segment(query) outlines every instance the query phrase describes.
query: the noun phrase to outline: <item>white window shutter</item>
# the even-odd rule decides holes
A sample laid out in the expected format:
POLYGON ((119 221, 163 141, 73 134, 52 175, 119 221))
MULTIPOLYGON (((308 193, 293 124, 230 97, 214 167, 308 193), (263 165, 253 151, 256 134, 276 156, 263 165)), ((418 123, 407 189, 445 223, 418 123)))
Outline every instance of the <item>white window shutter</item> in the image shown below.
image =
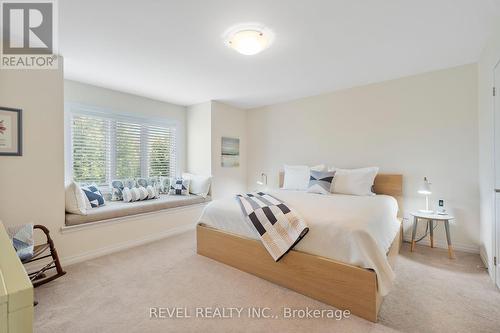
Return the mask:
POLYGON ((175 176, 177 159, 176 134, 175 125, 171 125, 143 123, 136 118, 122 116, 86 114, 74 113, 71 118, 72 161, 73 177, 75 181, 85 183, 110 184, 111 180, 118 179, 159 176, 175 176))

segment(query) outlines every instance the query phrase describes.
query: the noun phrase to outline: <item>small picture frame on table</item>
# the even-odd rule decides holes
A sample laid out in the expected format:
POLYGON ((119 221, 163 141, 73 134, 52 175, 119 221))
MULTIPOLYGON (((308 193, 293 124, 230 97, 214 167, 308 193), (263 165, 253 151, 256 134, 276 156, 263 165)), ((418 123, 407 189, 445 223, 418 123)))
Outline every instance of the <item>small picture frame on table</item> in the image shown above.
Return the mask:
POLYGON ((0 105, 0 156, 22 156, 22 110, 13 108, 1 107, 0 105))

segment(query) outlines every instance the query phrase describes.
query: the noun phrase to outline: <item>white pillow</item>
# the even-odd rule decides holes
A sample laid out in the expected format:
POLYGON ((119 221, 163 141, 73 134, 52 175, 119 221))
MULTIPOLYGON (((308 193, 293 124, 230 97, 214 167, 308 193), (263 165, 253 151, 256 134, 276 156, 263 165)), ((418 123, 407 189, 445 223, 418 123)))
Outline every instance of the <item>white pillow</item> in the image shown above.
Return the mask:
POLYGON ((141 186, 140 186, 137 188, 139 192, 139 200, 144 200, 148 199, 149 195, 148 191, 145 187, 141 186))
POLYGON ((136 199, 137 200, 133 200, 132 193, 134 192, 132 192, 134 188, 124 187, 122 191, 123 199, 124 202, 130 202, 138 200, 138 197, 140 196, 134 195, 134 199, 136 199))
POLYGON ((205 198, 206 198, 210 190, 211 183, 212 177, 210 176, 204 176, 187 173, 182 173, 182 178, 190 180, 189 190, 191 194, 199 195, 205 198))
POLYGON ((332 184, 332 192, 335 193, 363 196, 374 195, 372 188, 374 181, 379 169, 378 167, 367 167, 369 168, 351 169, 336 169, 334 180, 332 184))
POLYGON ((126 202, 133 202, 147 199, 148 197, 148 193, 147 189, 141 186, 139 187, 131 187, 133 188, 126 187, 122 190, 123 196, 123 201, 126 202))
POLYGON ((298 166, 284 165, 284 176, 283 189, 294 190, 307 190, 309 184, 310 172, 310 166, 298 166))
POLYGON ((326 168, 328 167, 324 164, 321 164, 317 165, 310 167, 310 171, 314 171, 323 172, 330 171, 326 168))
POLYGON ((86 201, 87 203, 86 197, 79 185, 72 181, 67 187, 65 191, 65 211, 71 213, 81 215, 87 215, 87 208, 86 201))
POLYGON ((150 185, 149 184, 146 188, 148 194, 147 199, 154 199, 158 197, 159 196, 158 189, 157 187, 154 187, 150 185))

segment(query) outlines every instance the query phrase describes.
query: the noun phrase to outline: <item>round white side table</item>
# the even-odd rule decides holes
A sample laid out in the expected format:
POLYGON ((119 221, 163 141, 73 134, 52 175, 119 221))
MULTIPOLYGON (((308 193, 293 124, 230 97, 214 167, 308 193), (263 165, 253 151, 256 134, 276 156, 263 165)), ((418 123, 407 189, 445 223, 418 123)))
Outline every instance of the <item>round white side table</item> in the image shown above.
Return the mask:
POLYGON ((455 257, 452 246, 449 225, 449 221, 454 219, 454 217, 450 215, 443 215, 432 213, 431 214, 416 212, 409 213, 414 219, 412 231, 411 250, 413 253, 416 242, 415 240, 417 227, 419 220, 427 221, 430 232, 429 231, 431 249, 434 247, 434 238, 433 236, 434 222, 443 222, 445 228, 448 247, 448 252, 450 260, 455 257))

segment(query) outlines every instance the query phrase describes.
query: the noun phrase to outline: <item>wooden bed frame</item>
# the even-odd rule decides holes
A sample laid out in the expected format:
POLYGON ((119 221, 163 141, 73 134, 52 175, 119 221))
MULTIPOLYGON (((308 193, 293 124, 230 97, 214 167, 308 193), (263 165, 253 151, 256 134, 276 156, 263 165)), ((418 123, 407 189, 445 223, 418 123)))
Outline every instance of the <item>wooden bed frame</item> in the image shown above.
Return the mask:
MULTIPOLYGON (((340 309, 350 310, 353 314, 371 321, 376 322, 380 306, 383 299, 378 292, 376 273, 372 270, 343 263, 323 257, 309 254, 293 249, 278 262, 274 262, 260 241, 219 230, 205 225, 197 225, 197 253, 249 273, 340 309)), ((402 175, 395 175, 381 174, 376 176, 374 188, 375 193, 390 195, 396 198, 400 204, 402 193, 402 175)), ((402 232, 400 231, 396 236, 387 254, 389 262, 393 267, 400 248, 402 232)), ((283 178, 280 173, 280 187, 283 178)))

